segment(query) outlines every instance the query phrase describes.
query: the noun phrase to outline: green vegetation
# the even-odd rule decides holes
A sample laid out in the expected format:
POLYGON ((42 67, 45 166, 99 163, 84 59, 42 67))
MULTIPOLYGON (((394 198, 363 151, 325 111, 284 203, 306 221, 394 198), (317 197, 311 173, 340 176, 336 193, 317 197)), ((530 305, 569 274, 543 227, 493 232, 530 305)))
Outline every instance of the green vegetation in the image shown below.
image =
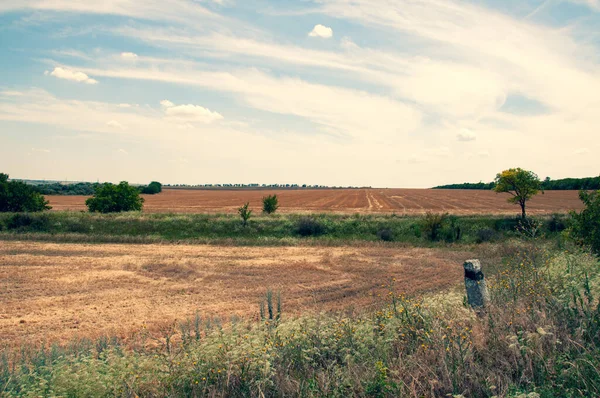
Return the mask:
POLYGON ((526 202, 541 191, 541 182, 536 174, 531 171, 524 170, 520 168, 512 168, 504 171, 496 175, 494 191, 498 193, 509 193, 512 197, 508 199, 509 203, 519 204, 522 211, 522 219, 526 219, 526 202))
POLYGON ((594 192, 580 191, 579 195, 585 206, 585 208, 579 213, 572 212, 573 222, 572 235, 578 239, 583 244, 590 246, 594 252, 600 255, 600 190, 594 192))
POLYGON ((9 175, 0 172, 0 212, 38 212, 52 208, 48 204, 48 203, 42 195, 34 190, 31 186, 19 181, 8 181, 9 175))
POLYGON ((495 249, 505 254, 505 260, 493 273, 487 272, 491 303, 480 317, 463 305, 463 288, 424 298, 404 296, 391 281, 372 293, 382 297, 377 309, 346 313, 321 313, 294 318, 281 313, 281 305, 276 311, 272 293, 268 293, 258 321, 225 323, 219 319, 199 316, 152 333, 143 328, 124 346, 109 338, 75 343, 64 348, 25 348, 20 352, 5 351, 0 357, 0 394, 5 397, 28 396, 151 396, 158 397, 203 396, 258 397, 294 396, 303 397, 360 396, 384 397, 409 396, 522 397, 535 398, 600 396, 600 306, 598 300, 600 285, 598 260, 582 252, 548 250, 541 242, 504 244, 495 249))
MULTIPOLYGON (((513 237, 520 237, 520 218, 496 216, 447 216, 436 236, 437 243, 433 242, 424 225, 424 217, 374 214, 364 215, 314 214, 310 216, 298 214, 253 215, 251 221, 244 227, 238 214, 155 214, 135 212, 106 214, 79 212, 49 212, 41 214, 27 214, 28 221, 15 223, 13 219, 19 216, 9 213, 0 214, 0 239, 24 239, 29 236, 37 239, 103 242, 166 242, 179 241, 260 245, 291 245, 307 241, 331 242, 339 244, 349 241, 390 241, 421 246, 436 244, 462 243, 467 244, 491 241, 501 241, 513 237)), ((571 218, 567 215, 558 214, 541 218, 542 226, 540 234, 550 239, 562 239, 562 231, 570 226, 571 218)))
POLYGON ((141 193, 146 194, 152 194, 150 195, 157 194, 161 192, 162 192, 162 185, 160 182, 152 181, 148 186, 140 187, 141 193))
POLYGON ((242 224, 244 228, 248 226, 248 221, 250 218, 253 210, 249 210, 249 201, 239 208, 238 207, 238 212, 242 220, 242 224))
MULTIPOLYGON (((544 190, 600 190, 600 177, 572 178, 568 178, 553 180, 548 177, 542 182, 541 187, 544 190)), ((496 186, 495 182, 486 183, 482 182, 477 183, 472 183, 452 184, 437 186, 431 189, 464 189, 487 190, 491 190, 496 186)))
POLYGON ((273 194, 262 198, 263 208, 263 212, 267 214, 270 214, 275 213, 279 206, 278 204, 278 200, 277 195, 273 194))
POLYGON ((86 204, 90 212, 109 213, 132 211, 138 211, 142 210, 144 199, 140 197, 139 190, 135 187, 131 186, 124 181, 117 185, 106 183, 98 186, 93 197, 86 200, 86 204))
POLYGON ((90 183, 84 182, 80 183, 64 184, 56 182, 55 183, 32 185, 35 190, 43 195, 76 195, 89 196, 94 194, 95 189, 98 184, 94 183, 90 183))

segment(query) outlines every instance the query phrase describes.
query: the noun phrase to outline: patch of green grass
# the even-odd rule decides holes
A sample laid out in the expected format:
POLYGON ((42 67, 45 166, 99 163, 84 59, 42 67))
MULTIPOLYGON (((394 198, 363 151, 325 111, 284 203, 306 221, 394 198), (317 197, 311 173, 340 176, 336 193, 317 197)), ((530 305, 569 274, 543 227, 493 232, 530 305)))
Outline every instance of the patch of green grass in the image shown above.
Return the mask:
MULTIPOLYGON (((147 243, 181 241, 204 243, 232 240, 240 244, 281 244, 311 241, 325 242, 332 241, 388 241, 419 245, 458 243, 478 243, 489 240, 501 240, 519 235, 517 219, 497 216, 475 216, 449 217, 447 223, 439 227, 434 240, 439 243, 431 242, 425 218, 416 216, 314 214, 309 217, 299 214, 259 215, 250 219, 247 226, 243 226, 238 216, 226 214, 150 214, 138 212, 111 214, 95 214, 83 212, 49 212, 47 213, 17 214, 6 213, 0 214, 0 239, 21 238, 36 236, 42 239, 99 242, 134 242, 147 243)), ((561 232, 552 228, 556 223, 556 217, 542 219, 542 233, 547 237, 557 237, 561 232)), ((569 222, 564 215, 560 222, 569 222)))

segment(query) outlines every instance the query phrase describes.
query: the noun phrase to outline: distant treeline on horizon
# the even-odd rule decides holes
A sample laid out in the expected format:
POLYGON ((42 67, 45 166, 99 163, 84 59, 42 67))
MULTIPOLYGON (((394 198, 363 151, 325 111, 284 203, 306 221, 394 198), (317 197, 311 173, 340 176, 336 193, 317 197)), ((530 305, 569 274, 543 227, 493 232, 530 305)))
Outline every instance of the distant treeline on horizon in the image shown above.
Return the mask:
MULTIPOLYGON (((351 187, 314 185, 284 184, 200 184, 196 185, 178 184, 164 184, 162 187, 176 189, 194 189, 215 190, 238 189, 288 189, 292 190, 301 189, 351 189, 372 188, 370 187, 351 187)), ((96 187, 103 183, 81 182, 67 182, 34 180, 17 180, 34 186, 36 191, 43 195, 73 195, 90 196, 94 195, 96 187)), ((148 193, 143 190, 146 186, 140 185, 141 193, 148 193)))
MULTIPOLYGON (((600 176, 598 177, 574 178, 568 178, 553 180, 548 177, 542 182, 542 188, 545 190, 596 190, 600 189, 600 176)), ((459 189, 482 190, 490 190, 494 188, 496 184, 493 182, 488 183, 481 182, 477 183, 467 183, 443 185, 434 187, 431 189, 459 189)))

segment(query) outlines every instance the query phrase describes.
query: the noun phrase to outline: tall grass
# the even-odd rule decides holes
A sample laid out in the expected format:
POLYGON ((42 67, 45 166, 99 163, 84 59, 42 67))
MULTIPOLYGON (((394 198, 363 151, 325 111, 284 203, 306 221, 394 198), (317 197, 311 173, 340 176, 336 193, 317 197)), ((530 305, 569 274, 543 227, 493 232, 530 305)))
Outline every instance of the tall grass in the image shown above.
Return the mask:
MULTIPOLYGON (((236 215, 214 214, 149 214, 136 212, 104 215, 81 212, 51 212, 36 214, 0 214, 0 239, 11 239, 36 235, 39 239, 102 242, 139 242, 181 241, 220 242, 229 239, 252 244, 290 240, 294 245, 299 241, 391 241, 408 243, 414 245, 430 245, 432 240, 441 240, 441 244, 454 242, 472 243, 493 240, 502 240, 519 234, 519 219, 495 216, 478 216, 448 217, 449 223, 437 225, 434 239, 429 232, 430 225, 424 217, 385 215, 349 215, 315 214, 309 217, 300 214, 268 215, 259 215, 250 219, 245 227, 236 215)), ((558 223, 567 223, 566 215, 542 219, 540 233, 553 237, 559 236, 558 223)))
POLYGON ((494 278, 489 278, 491 301, 484 313, 478 314, 464 306, 462 289, 435 296, 407 297, 395 290, 394 281, 384 281, 378 293, 382 298, 381 308, 373 312, 306 315, 299 318, 281 316, 281 303, 276 311, 272 292, 266 294, 261 317, 255 323, 234 321, 227 324, 199 318, 169 327, 160 335, 151 335, 144 329, 139 332, 137 341, 125 348, 115 343, 89 344, 78 350, 44 349, 32 354, 6 352, 0 362, 0 396, 19 396, 233 396, 273 397, 278 396, 320 397, 340 396, 473 397, 583 397, 600 396, 600 284, 598 259, 583 252, 551 251, 534 242, 504 246, 506 259, 494 278))

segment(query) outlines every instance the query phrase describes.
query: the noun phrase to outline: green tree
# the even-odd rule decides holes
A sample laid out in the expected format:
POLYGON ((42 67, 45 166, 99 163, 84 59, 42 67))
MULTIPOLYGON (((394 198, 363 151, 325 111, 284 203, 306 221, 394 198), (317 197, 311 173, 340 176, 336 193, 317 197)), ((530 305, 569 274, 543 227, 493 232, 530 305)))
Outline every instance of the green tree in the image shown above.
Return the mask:
POLYGON ((130 186, 127 182, 123 181, 117 185, 109 183, 102 184, 97 187, 94 196, 86 200, 86 204, 90 212, 110 213, 114 212, 133 211, 138 211, 142 210, 144 199, 140 197, 140 192, 136 187, 130 186))
POLYGON ((263 206, 263 212, 269 214, 271 214, 275 212, 278 208, 278 206, 279 208, 277 195, 273 194, 262 198, 263 206))
POLYGON ((508 202, 520 205, 522 212, 522 219, 526 219, 526 202, 541 191, 543 194, 542 184, 538 176, 531 171, 524 170, 520 168, 513 168, 503 171, 496 176, 495 181, 496 185, 493 190, 498 193, 508 193, 513 196, 507 200, 508 202))
POLYGON ((242 217, 242 223, 244 227, 246 227, 248 223, 248 221, 252 213, 252 210, 249 210, 249 201, 242 206, 238 209, 238 214, 239 212, 241 219, 242 217))
POLYGON ((581 244, 589 245, 596 254, 600 254, 600 190, 593 192, 583 190, 579 192, 579 196, 586 207, 579 213, 573 212, 571 214, 573 220, 573 224, 571 229, 571 233, 581 244))
POLYGON ((160 182, 154 181, 149 184, 149 185, 142 188, 141 192, 144 194, 157 194, 161 192, 162 192, 162 185, 160 182))
POLYGON ((31 186, 19 181, 8 181, 8 175, 0 172, 0 212, 36 212, 51 209, 44 197, 31 186))

